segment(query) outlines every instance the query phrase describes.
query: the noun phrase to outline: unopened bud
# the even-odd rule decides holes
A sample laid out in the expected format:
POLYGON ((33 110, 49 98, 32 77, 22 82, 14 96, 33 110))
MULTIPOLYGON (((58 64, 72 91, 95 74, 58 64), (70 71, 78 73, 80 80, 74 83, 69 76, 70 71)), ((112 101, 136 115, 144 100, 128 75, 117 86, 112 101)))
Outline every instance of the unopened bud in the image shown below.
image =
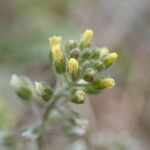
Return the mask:
POLYGON ((94 59, 98 59, 100 56, 99 50, 97 49, 92 49, 91 52, 91 58, 94 59))
POLYGON ((101 58, 107 55, 108 53, 109 55, 109 49, 107 47, 103 47, 99 49, 99 53, 101 58))
POLYGON ((99 87, 103 89, 104 88, 111 88, 115 86, 115 82, 114 79, 110 78, 106 78, 104 79, 100 79, 99 83, 98 84, 99 87))
POLYGON ((82 68, 82 72, 83 72, 88 68, 92 66, 92 65, 90 61, 86 61, 84 62, 83 63, 82 68))
POLYGON ((104 64, 100 61, 93 61, 92 64, 93 68, 97 71, 99 72, 103 70, 105 68, 104 64))
POLYGON ((111 66, 118 58, 118 54, 114 52, 110 54, 109 54, 104 58, 104 62, 105 68, 107 68, 111 66))
POLYGON ((81 59, 84 61, 90 58, 91 54, 91 50, 89 49, 85 49, 85 50, 81 52, 81 59))
POLYGON ((14 89, 19 97, 25 100, 30 100, 32 96, 32 86, 30 81, 27 77, 21 76, 20 77, 17 75, 12 75, 10 85, 11 83, 11 85, 14 89))
POLYGON ((55 69, 57 73, 61 74, 65 72, 66 70, 65 63, 65 59, 60 48, 60 45, 54 45, 52 49, 52 54, 54 62, 55 69))
POLYGON ((63 55, 61 50, 60 45, 54 45, 52 49, 52 53, 54 61, 60 62, 63 58, 63 55))
POLYGON ((75 58, 71 58, 68 63, 68 68, 70 73, 72 77, 72 79, 77 79, 79 75, 79 66, 78 62, 75 58))
POLYGON ((56 45, 61 45, 62 39, 62 37, 60 36, 53 36, 49 38, 48 38, 50 46, 52 47, 56 45))
POLYGON ((92 94, 96 94, 100 92, 102 90, 106 88, 111 88, 115 86, 115 81, 111 78, 107 78, 103 79, 98 79, 94 80, 91 84, 86 87, 85 90, 86 92, 92 94))
POLYGON ((51 88, 52 87, 50 87, 44 83, 39 82, 35 82, 35 86, 37 93, 41 96, 44 101, 46 101, 50 100, 51 96, 52 96, 53 92, 51 88))
POLYGON ((72 99, 71 100, 73 103, 80 104, 84 103, 85 99, 85 95, 84 91, 80 90, 77 90, 73 92, 72 95, 72 99))
POLYGON ((87 29, 83 34, 81 38, 81 42, 80 47, 82 49, 89 47, 90 47, 91 41, 92 43, 93 35, 93 31, 91 29, 87 29))
POLYGON ((94 80, 95 76, 95 71, 91 68, 87 68, 85 71, 84 76, 83 74, 83 79, 88 82, 92 82, 94 80))
POLYGON ((80 49, 76 48, 72 50, 71 49, 70 56, 72 58, 78 59, 79 55, 79 50, 80 49))
POLYGON ((69 40, 66 45, 66 49, 70 51, 71 50, 77 47, 77 43, 73 40, 69 40))

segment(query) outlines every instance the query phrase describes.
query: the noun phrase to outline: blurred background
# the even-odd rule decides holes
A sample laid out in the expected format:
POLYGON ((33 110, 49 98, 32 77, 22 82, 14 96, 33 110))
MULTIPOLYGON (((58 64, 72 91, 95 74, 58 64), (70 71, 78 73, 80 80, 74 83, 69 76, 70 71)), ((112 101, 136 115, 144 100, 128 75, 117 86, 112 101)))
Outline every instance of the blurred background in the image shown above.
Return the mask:
MULTIPOLYGON (((94 45, 101 47, 105 46, 110 48, 111 51, 115 51, 119 53, 119 61, 110 69, 105 72, 105 76, 112 76, 116 81, 116 87, 110 90, 106 90, 99 95, 95 96, 90 96, 85 104, 79 108, 90 121, 90 128, 93 132, 106 130, 112 132, 116 135, 125 134, 127 139, 131 138, 139 144, 134 144, 138 147, 131 149, 150 150, 150 65, 150 0, 110 0, 78 0, 74 1, 70 0, 0 0, 0 129, 7 129, 14 128, 19 124, 33 120, 35 119, 28 116, 31 110, 28 107, 23 105, 15 95, 10 87, 9 83, 11 75, 15 73, 20 75, 24 74, 29 76, 33 81, 44 80, 49 82, 54 85, 53 80, 54 76, 49 66, 48 54, 49 48, 48 37, 54 34, 57 35, 62 35, 64 42, 68 39, 78 39, 83 31, 88 28, 92 28, 95 34, 94 41, 94 45), (21 110, 21 113, 17 113, 21 110)), ((58 147, 54 149, 59 149, 58 147)))

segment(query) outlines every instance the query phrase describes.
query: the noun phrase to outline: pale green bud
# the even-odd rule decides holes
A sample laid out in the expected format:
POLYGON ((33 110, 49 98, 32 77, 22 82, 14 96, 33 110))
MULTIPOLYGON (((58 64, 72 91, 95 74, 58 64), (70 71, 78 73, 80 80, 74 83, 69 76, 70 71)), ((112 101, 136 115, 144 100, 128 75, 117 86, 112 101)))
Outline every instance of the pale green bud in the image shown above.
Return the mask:
POLYGON ((97 71, 99 72, 103 70, 105 68, 104 64, 100 61, 93 61, 92 63, 92 67, 97 71))
POLYGON ((10 85, 11 83, 11 85, 14 89, 19 97, 25 100, 30 100, 32 96, 32 85, 30 81, 27 77, 15 75, 16 74, 12 75, 10 85))
POLYGON ((92 82, 94 80, 95 76, 95 71, 91 68, 87 68, 84 73, 83 75, 83 79, 88 82, 92 82))
POLYGON ((72 50, 71 49, 70 56, 72 58, 78 59, 79 55, 79 50, 80 49, 76 48, 72 50))
POLYGON ((66 49, 69 51, 72 50, 77 47, 77 43, 73 40, 69 40, 66 45, 66 49))
POLYGON ((51 88, 52 87, 50 87, 44 83, 40 82, 35 82, 35 86, 37 93, 41 96, 44 101, 49 101, 52 96, 53 92, 51 88))
POLYGON ((72 99, 71 100, 73 103, 80 104, 84 103, 85 99, 85 94, 83 90, 77 90, 73 92, 72 95, 72 99))
POLYGON ((103 47, 99 49, 99 53, 101 58, 109 54, 109 49, 107 47, 103 47))

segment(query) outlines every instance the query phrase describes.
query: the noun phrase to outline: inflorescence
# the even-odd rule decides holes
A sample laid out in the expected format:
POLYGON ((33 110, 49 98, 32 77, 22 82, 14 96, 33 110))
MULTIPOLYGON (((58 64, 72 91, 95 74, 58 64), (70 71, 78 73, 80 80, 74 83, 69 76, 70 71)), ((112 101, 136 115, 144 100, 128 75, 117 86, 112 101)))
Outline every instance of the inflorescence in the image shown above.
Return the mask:
MULTIPOLYGON (((99 48, 91 47, 92 42, 93 38, 93 32, 91 29, 87 29, 83 34, 79 42, 73 40, 69 40, 63 48, 62 44, 62 37, 58 36, 53 36, 49 38, 50 49, 49 54, 50 64, 54 69, 61 81, 61 85, 60 86, 66 90, 67 99, 68 99, 72 102, 79 104, 84 103, 86 94, 98 93, 102 90, 106 88, 111 88, 115 85, 115 81, 111 78, 105 78, 99 77, 99 73, 107 69, 118 59, 118 55, 114 52, 110 53, 108 48, 104 47, 99 48)), ((14 88, 19 96, 23 99, 27 100, 31 100, 35 93, 39 96, 46 102, 50 100, 54 96, 56 92, 47 84, 43 82, 35 82, 35 87, 26 77, 22 76, 20 77, 16 75, 12 76, 11 84, 14 88)))

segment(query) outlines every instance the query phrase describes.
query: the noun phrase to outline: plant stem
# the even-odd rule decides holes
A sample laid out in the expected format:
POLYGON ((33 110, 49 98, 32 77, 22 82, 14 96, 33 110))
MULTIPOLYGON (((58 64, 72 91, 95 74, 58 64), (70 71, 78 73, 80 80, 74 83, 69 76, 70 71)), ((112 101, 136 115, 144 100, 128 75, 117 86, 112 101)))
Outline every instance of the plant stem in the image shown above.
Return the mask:
POLYGON ((40 127, 41 125, 42 134, 37 140, 37 150, 41 150, 43 149, 43 145, 44 143, 43 138, 45 131, 44 131, 48 118, 49 114, 55 107, 58 101, 61 97, 66 95, 66 93, 64 93, 65 87, 61 87, 63 88, 57 88, 55 92, 55 93, 45 109, 45 110, 42 116, 41 120, 41 124, 40 127))

